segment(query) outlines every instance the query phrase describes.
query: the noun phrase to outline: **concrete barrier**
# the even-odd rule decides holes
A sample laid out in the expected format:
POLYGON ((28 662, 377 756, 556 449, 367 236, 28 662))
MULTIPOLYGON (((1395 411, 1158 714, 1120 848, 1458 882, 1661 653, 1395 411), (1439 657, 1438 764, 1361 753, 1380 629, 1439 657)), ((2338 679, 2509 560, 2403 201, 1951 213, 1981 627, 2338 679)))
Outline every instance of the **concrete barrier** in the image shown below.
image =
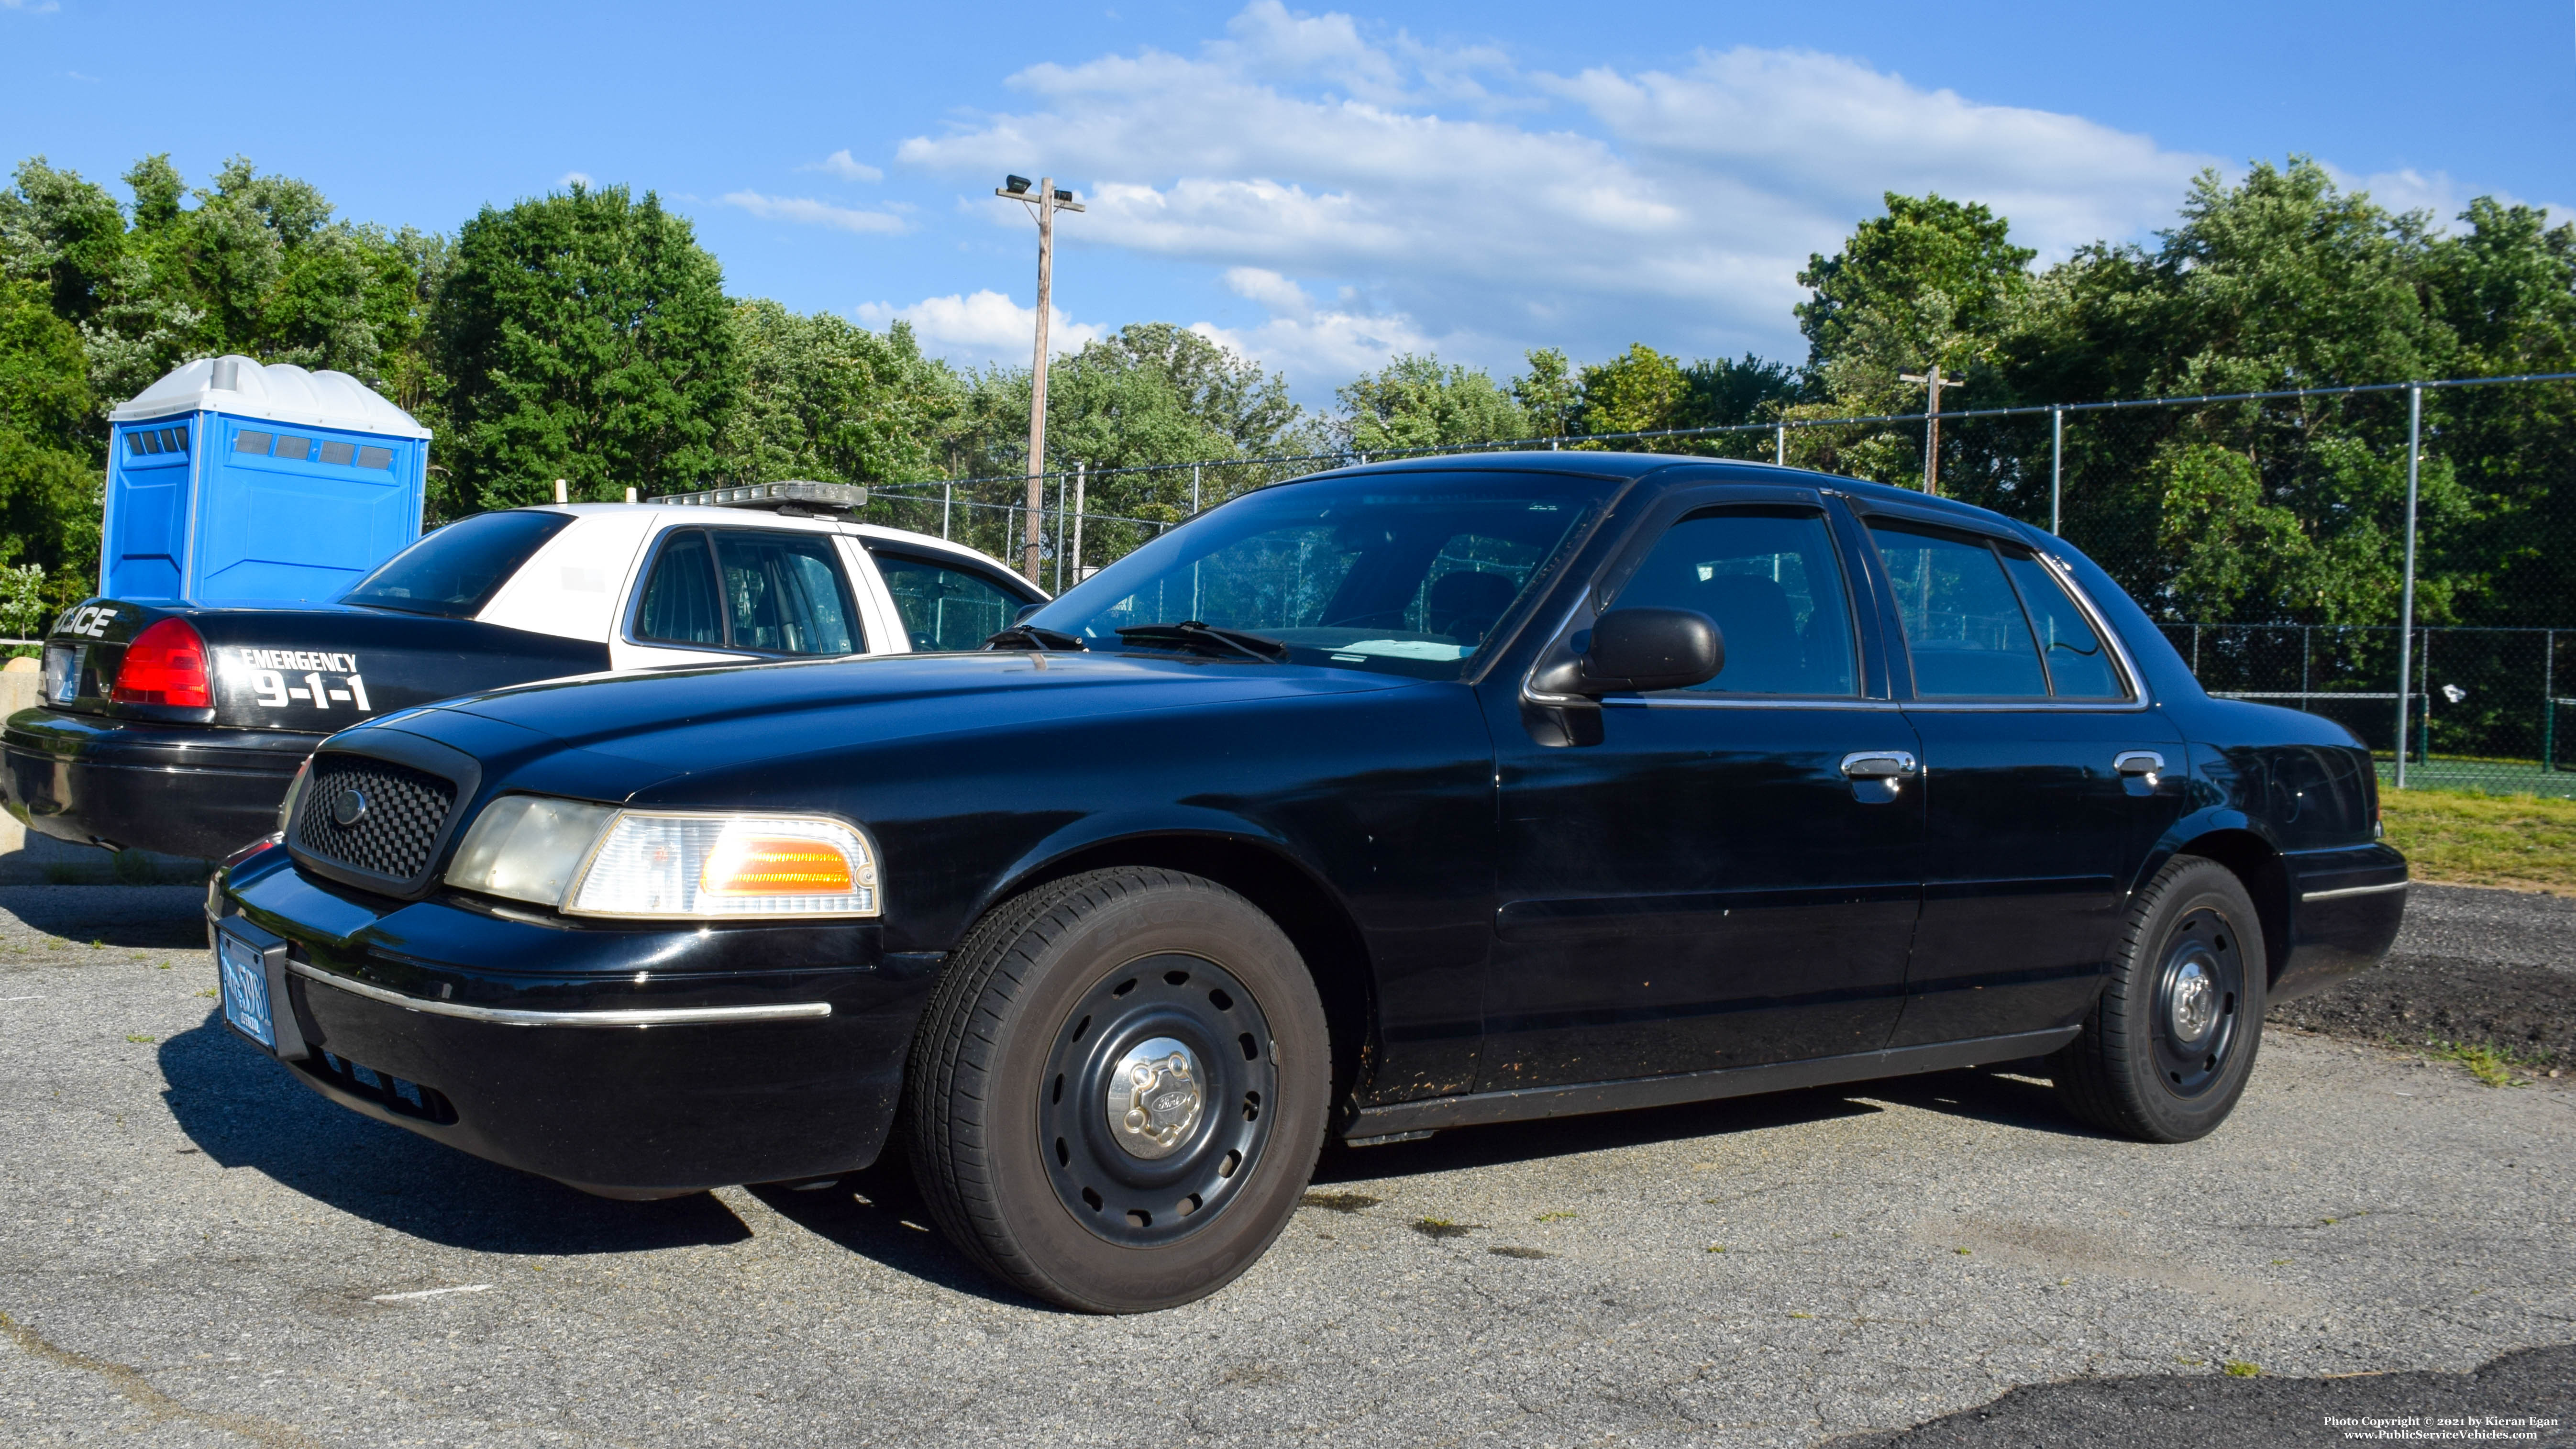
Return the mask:
MULTIPOLYGON (((113 853, 98 847, 75 844, 29 830, 14 804, 0 816, 0 884, 180 884, 204 879, 210 862, 140 851, 113 853)), ((37 669, 0 669, 0 719, 39 704, 43 677, 37 669)))

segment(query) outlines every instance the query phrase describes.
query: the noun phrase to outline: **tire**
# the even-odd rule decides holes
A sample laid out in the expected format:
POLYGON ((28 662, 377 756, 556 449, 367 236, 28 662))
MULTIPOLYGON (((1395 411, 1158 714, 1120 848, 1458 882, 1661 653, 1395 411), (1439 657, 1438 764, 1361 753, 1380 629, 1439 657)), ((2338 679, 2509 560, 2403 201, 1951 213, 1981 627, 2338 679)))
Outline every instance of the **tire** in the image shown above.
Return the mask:
POLYGON ((2179 1143, 2204 1137, 2226 1120, 2244 1091, 2259 1049, 2269 967, 2257 909, 2241 881, 2228 868, 2209 858, 2177 855, 2138 895, 2125 926, 2120 964, 2076 1040, 2048 1059, 2058 1095, 2075 1116, 2100 1130, 2146 1142, 2179 1143))
POLYGON ((1328 1118, 1331 1058, 1326 1022, 1309 971, 1287 936, 1249 901, 1216 883, 1175 871, 1137 867, 1090 872, 1044 885, 996 907, 967 934, 924 1015, 907 1069, 908 1154, 931 1215, 946 1236, 987 1272, 1037 1297, 1084 1312, 1123 1313, 1169 1308, 1215 1293, 1258 1259, 1285 1226, 1310 1178, 1328 1118))

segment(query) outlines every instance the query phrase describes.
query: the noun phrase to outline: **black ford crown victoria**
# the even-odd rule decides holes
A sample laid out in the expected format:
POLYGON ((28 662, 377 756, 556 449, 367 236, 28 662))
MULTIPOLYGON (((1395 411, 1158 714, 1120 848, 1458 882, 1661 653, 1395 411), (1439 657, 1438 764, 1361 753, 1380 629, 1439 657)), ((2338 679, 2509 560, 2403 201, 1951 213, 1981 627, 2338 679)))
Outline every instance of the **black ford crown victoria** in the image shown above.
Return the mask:
POLYGON ((2155 1142, 2197 1139, 2225 1119, 2253 1068, 2266 1002, 2313 991, 2383 955, 2403 911, 2405 862, 2377 839, 2373 766, 2344 730, 2314 716, 2207 697, 2144 615, 2088 559, 2019 523, 1914 493, 1778 468, 1636 456, 1542 453, 1349 469, 1246 496, 1154 541, 974 652, 725 667, 506 690, 385 716, 327 741, 290 798, 280 840, 236 858, 211 894, 225 1016, 308 1086, 351 1109, 589 1191, 639 1198, 858 1170, 900 1138, 943 1229, 983 1267, 1036 1295, 1085 1310, 1148 1310, 1208 1294, 1257 1259, 1288 1218, 1328 1133, 1357 1144, 1472 1124, 1693 1100, 2044 1056, 2069 1108, 2096 1127, 2155 1142))

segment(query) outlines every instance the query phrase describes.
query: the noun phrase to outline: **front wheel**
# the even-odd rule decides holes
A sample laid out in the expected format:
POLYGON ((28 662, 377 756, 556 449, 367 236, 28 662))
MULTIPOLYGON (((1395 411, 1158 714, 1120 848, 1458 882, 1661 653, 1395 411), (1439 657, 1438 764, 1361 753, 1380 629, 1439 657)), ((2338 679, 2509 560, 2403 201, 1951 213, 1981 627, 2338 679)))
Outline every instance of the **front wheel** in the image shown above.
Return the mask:
POLYGON ((925 1198, 942 1231, 985 1270, 1037 1296, 1086 1312, 1136 1312, 1179 1305, 1216 1291, 1255 1262, 1286 1224, 1311 1173, 1327 1120, 1331 1057, 1323 1013, 1305 964, 1283 931, 1240 895, 1199 877, 1146 867, 1092 872, 1042 886, 992 910, 960 946, 916 1036, 908 1074, 910 1156, 925 1198))
POLYGON ((2266 1001, 2268 961, 2256 907, 2241 881, 2222 864, 2200 856, 2177 856, 2140 892, 2128 918, 2119 966, 2076 1040, 2049 1059, 2059 1097, 2075 1115, 2097 1128, 2143 1141, 2174 1144, 2204 1137, 2226 1119, 2242 1095, 2257 1054, 2266 1001))

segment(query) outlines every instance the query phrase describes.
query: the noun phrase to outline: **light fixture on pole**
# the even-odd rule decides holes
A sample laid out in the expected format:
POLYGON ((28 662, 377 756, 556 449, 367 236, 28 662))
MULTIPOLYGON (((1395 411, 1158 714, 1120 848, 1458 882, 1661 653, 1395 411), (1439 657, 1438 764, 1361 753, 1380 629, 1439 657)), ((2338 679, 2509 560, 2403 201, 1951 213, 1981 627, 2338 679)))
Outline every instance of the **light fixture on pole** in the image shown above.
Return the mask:
POLYGON ((1944 378, 1941 367, 1935 362, 1925 374, 1899 374, 1900 381, 1924 384, 1927 390, 1927 430, 1924 479, 1926 494, 1939 495, 1938 468, 1941 402, 1943 389, 1965 385, 1962 380, 1944 378))
POLYGON ((1040 583, 1040 563, 1043 551, 1043 485, 1049 316, 1051 305, 1053 214, 1058 211, 1083 212, 1070 191, 1055 189, 1051 177, 1041 179, 1033 193, 1028 178, 1010 174, 996 196, 1028 204, 1039 229, 1039 253, 1031 408, 1027 465, 1026 522, 1024 536, 1024 575, 1033 583, 1040 583))

